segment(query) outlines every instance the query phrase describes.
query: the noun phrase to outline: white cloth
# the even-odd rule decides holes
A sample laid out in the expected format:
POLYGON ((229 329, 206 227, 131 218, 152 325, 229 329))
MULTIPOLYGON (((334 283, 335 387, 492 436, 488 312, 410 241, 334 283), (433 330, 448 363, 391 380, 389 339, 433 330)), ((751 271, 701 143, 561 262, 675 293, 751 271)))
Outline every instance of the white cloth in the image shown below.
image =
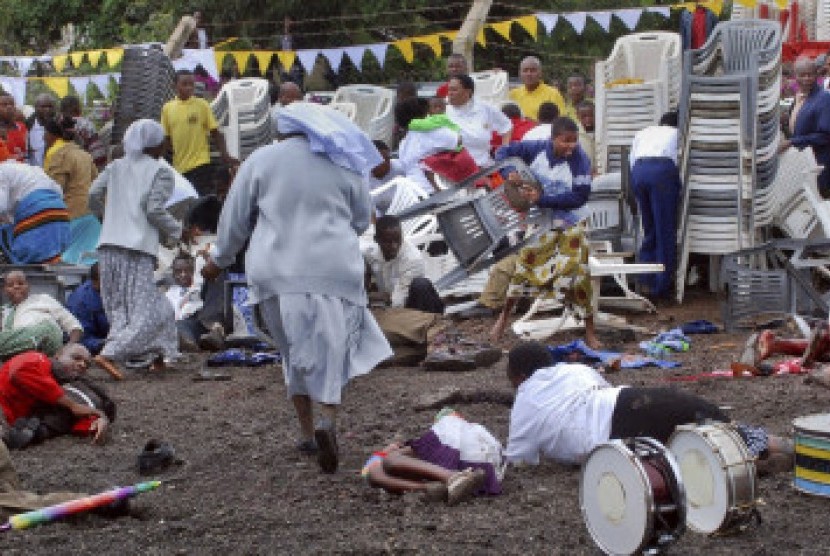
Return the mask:
POLYGON ((202 308, 203 304, 200 294, 200 289, 195 285, 188 288, 178 285, 172 285, 165 293, 175 312, 175 320, 181 320, 193 315, 202 308))
POLYGON ((468 463, 488 463, 492 465, 499 481, 503 481, 505 468, 502 455, 503 449, 501 444, 486 428, 479 424, 469 422, 462 418, 455 415, 447 415, 440 418, 431 428, 443 445, 459 450, 461 460, 468 463))
POLYGON ((140 119, 135 121, 126 129, 123 140, 123 147, 126 155, 133 158, 142 156, 144 149, 159 146, 163 141, 165 136, 163 128, 158 122, 148 119, 140 119))
POLYGON ((543 123, 538 125, 525 133, 521 140, 523 141, 546 140, 551 140, 551 130, 552 124, 547 124, 543 123))
POLYGON ((446 115, 461 128, 462 141, 464 146, 479 167, 483 167, 492 163, 490 152, 492 133, 495 132, 499 135, 504 135, 512 130, 512 121, 499 110, 490 104, 471 99, 468 103, 460 107, 448 105, 446 109, 446 115))
POLYGON ((11 329, 17 329, 38 324, 45 321, 51 321, 58 325, 64 332, 68 333, 74 330, 82 330, 82 325, 65 307, 49 295, 43 294, 30 294, 27 298, 14 308, 9 305, 3 307, 2 319, 0 323, 5 331, 5 323, 10 311, 14 310, 14 315, 12 319, 11 329))
POLYGON ((397 159, 391 159, 389 172, 380 179, 376 178, 370 173, 364 179, 370 191, 376 214, 381 215, 385 214, 389 207, 394 197, 396 188, 391 186, 383 192, 376 194, 374 192, 396 177, 401 177, 405 175, 402 163, 397 159))
POLYGON ((384 160, 373 143, 359 127, 342 113, 317 104, 305 102, 293 102, 277 113, 277 127, 282 134, 301 133, 307 137, 312 152, 324 154, 336 165, 364 176, 384 160))
POLYGON ((43 165, 46 147, 45 142, 45 129, 36 118, 34 123, 28 134, 30 153, 30 164, 37 167, 42 167, 43 165))
POLYGON ((676 128, 669 126, 650 126, 637 132, 633 140, 629 158, 630 165, 633 167, 635 162, 641 158, 670 158, 676 165, 678 156, 678 132, 676 128))
POLYGON ((510 463, 521 462, 537 464, 541 456, 568 464, 581 464, 595 446, 609 440, 612 416, 621 387, 613 387, 594 370, 582 364, 559 364, 553 367, 539 369, 519 386, 510 418, 509 435, 505 457, 510 463))
POLYGON ((392 307, 402 307, 406 301, 413 278, 425 277, 425 262, 422 252, 414 245, 408 241, 404 240, 395 258, 388 261, 384 258, 378 243, 372 243, 363 253, 364 259, 370 267, 379 291, 390 294, 392 307))
POLYGON ((443 127, 426 132, 408 131, 398 147, 398 156, 405 175, 418 184, 429 196, 435 192, 433 185, 426 177, 421 161, 425 158, 443 151, 456 150, 461 140, 461 134, 451 129, 443 127))
POLYGON ((63 194, 61 186, 50 178, 41 168, 9 160, 0 163, 0 219, 11 221, 18 202, 32 192, 39 189, 51 190, 63 194))
POLYGON ((365 306, 355 305, 341 298, 327 295, 298 293, 275 296, 260 303, 261 314, 282 357, 282 365, 288 396, 307 395, 315 402, 327 404, 340 404, 342 390, 351 379, 369 373, 377 364, 394 355, 374 317, 365 306))

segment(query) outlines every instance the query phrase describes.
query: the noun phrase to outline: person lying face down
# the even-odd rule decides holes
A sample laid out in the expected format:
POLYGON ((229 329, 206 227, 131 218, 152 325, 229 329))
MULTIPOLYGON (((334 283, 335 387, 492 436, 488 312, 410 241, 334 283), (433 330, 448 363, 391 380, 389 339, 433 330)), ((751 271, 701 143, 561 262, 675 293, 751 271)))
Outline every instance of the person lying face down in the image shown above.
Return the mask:
MULTIPOLYGON (((705 399, 671 388, 649 388, 611 385, 593 369, 581 364, 553 364, 550 352, 540 342, 521 342, 511 350, 508 357, 507 378, 517 391, 510 418, 509 435, 505 455, 508 462, 537 464, 542 457, 566 464, 582 464, 595 447, 611 439, 641 437, 652 437, 665 444, 677 426, 707 420, 728 423, 729 419, 721 409, 705 399)), ((735 424, 736 431, 746 443, 750 452, 759 457, 759 471, 763 468, 764 462, 780 455, 792 465, 792 448, 789 442, 769 434, 763 429, 742 424, 735 424)))

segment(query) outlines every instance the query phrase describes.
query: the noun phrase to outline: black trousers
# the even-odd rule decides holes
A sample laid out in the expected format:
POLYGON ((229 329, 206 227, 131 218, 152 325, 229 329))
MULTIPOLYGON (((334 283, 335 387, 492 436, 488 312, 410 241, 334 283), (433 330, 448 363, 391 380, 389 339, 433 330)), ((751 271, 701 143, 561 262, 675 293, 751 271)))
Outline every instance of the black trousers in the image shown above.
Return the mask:
POLYGON ((424 277, 420 277, 412 280, 404 306, 405 308, 418 310, 429 313, 443 314, 444 310, 444 304, 440 298, 439 294, 430 280, 424 277))
POLYGON ((211 194, 215 194, 216 190, 213 177, 214 173, 214 167, 210 164, 205 164, 194 168, 182 174, 194 187, 200 196, 205 196, 211 194))
POLYGON ((621 390, 611 420, 611 439, 621 439, 644 436, 654 438, 663 443, 667 441, 678 425, 698 423, 707 420, 722 422, 729 422, 728 416, 717 406, 702 398, 671 388, 657 388, 629 387, 621 390))

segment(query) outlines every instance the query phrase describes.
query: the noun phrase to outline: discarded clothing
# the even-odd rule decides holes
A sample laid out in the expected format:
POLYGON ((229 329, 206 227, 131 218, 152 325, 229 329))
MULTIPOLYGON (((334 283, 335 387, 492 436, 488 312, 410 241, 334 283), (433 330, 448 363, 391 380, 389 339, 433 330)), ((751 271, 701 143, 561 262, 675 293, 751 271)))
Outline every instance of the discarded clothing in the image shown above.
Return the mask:
POLYGON ((684 334, 680 328, 676 328, 658 335, 650 341, 641 342, 639 346, 644 352, 650 356, 655 357, 669 355, 674 352, 685 352, 689 350, 691 345, 691 340, 684 334))
POLYGON ((681 332, 686 335, 693 334, 711 334, 719 332, 719 328, 708 320, 696 320, 683 324, 680 328, 681 332))
POLYGON ((621 368, 632 369, 653 366, 665 369, 679 367, 680 363, 632 354, 626 354, 607 351, 600 351, 591 349, 581 340, 576 340, 568 344, 554 347, 549 347, 554 363, 567 362, 579 362, 587 364, 596 363, 609 364, 613 361, 619 359, 621 368))

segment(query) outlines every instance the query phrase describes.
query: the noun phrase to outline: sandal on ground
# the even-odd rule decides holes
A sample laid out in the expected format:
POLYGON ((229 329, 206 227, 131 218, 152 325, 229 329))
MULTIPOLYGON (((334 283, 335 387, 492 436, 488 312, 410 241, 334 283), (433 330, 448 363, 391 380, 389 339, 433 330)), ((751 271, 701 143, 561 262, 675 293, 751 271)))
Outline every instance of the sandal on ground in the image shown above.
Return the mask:
POLYGON ((470 497, 483 487, 485 479, 485 472, 481 469, 475 469, 469 468, 452 475, 447 482, 447 506, 453 506, 470 497))
POLYGON ((297 441, 296 448, 301 454, 309 456, 317 455, 319 450, 316 442, 313 438, 311 439, 297 441))
POLYGON ((448 499, 448 489, 447 484, 438 481, 426 483, 423 492, 422 490, 421 500, 426 504, 441 502, 446 503, 448 499))
POLYGON ((150 440, 145 446, 138 456, 137 460, 139 473, 143 475, 155 473, 165 470, 171 465, 177 462, 174 450, 171 445, 166 442, 155 440, 150 440))

